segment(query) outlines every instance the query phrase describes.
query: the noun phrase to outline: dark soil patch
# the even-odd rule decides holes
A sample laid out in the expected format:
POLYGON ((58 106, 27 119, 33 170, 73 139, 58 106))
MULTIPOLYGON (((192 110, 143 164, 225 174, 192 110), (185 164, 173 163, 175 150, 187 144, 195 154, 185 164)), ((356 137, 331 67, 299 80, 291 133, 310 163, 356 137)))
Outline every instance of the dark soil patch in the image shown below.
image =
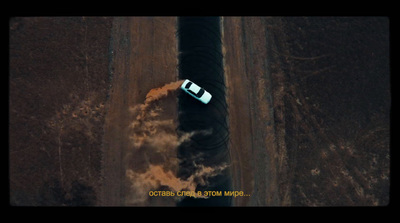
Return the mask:
POLYGON ((40 17, 10 18, 10 38, 9 53, 10 59, 9 90, 9 142, 10 204, 15 205, 91 205, 95 203, 100 180, 100 173, 101 147, 105 109, 104 105, 108 93, 110 82, 108 70, 108 51, 112 18, 61 17, 53 18, 40 17))

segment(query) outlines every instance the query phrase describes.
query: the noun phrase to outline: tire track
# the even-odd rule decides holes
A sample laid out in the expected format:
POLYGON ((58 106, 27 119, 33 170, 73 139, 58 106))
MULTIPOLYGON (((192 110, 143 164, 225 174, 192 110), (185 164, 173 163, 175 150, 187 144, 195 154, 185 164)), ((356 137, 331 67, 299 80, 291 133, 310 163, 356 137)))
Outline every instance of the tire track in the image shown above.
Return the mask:
MULTIPOLYGON (((215 167, 228 164, 230 163, 229 150, 228 146, 229 138, 229 129, 227 121, 228 112, 225 97, 225 86, 220 21, 220 17, 182 17, 178 19, 179 59, 179 75, 180 79, 189 79, 191 80, 211 93, 213 97, 209 104, 205 105, 195 100, 185 93, 180 94, 178 103, 179 111, 178 119, 179 123, 178 130, 181 132, 204 131, 204 134, 197 134, 191 138, 191 141, 181 145, 178 150, 178 155, 182 161, 180 164, 180 176, 183 178, 190 176, 195 171, 198 164, 215 167)), ((204 186, 198 186, 196 190, 225 190, 231 187, 229 172, 228 168, 218 176, 209 179, 208 185, 204 186)), ((186 198, 177 205, 184 206, 210 205, 215 206, 217 205, 228 206, 232 203, 230 197, 212 197, 206 200, 200 199, 186 198)))

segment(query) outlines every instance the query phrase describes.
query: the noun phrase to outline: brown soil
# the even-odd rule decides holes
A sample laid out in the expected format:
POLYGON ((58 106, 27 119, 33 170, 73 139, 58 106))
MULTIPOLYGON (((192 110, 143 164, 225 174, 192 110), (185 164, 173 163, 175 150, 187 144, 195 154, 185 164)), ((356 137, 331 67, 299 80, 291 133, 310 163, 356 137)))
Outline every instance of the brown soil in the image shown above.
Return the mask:
POLYGON ((223 20, 224 35, 223 44, 225 48, 225 71, 228 93, 229 120, 230 132, 230 146, 233 170, 234 189, 243 191, 251 196, 236 197, 233 205, 243 206, 288 205, 289 199, 288 190, 281 186, 281 182, 286 180, 286 147, 279 128, 275 128, 276 125, 283 125, 282 120, 276 124, 274 118, 274 103, 279 104, 279 93, 274 101, 272 97, 272 85, 271 74, 268 70, 266 32, 265 18, 248 18, 228 17, 223 20))
POLYGON ((108 70, 108 62, 109 54, 108 49, 112 22, 112 18, 61 18, 30 17, 26 18, 10 18, 10 69, 9 84, 10 88, 9 103, 9 146, 10 202, 13 205, 94 205, 98 197, 100 182, 101 151, 105 113, 105 103, 107 99, 110 82, 108 70))
MULTIPOLYGON (((175 32, 176 18, 149 18, 136 17, 132 18, 115 18, 113 23, 112 40, 112 60, 113 84, 107 106, 107 115, 105 123, 105 132, 103 144, 104 155, 103 166, 103 190, 101 194, 100 205, 109 206, 134 205, 171 205, 171 201, 161 199, 146 204, 147 200, 137 203, 132 203, 131 192, 131 183, 127 181, 127 168, 137 170, 145 160, 141 159, 129 159, 130 152, 134 147, 131 137, 132 131, 129 127, 137 118, 132 109, 148 100, 147 95, 151 89, 161 87, 166 84, 177 80, 177 54, 175 32)), ((176 119, 176 98, 170 97, 163 104, 163 114, 165 119, 176 119)))

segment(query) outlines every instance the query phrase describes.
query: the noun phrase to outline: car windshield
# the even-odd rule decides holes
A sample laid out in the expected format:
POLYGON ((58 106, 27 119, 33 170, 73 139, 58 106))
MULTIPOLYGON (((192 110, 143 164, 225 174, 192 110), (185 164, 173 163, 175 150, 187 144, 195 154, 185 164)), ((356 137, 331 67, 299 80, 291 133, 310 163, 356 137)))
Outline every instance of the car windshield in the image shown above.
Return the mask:
POLYGON ((190 89, 189 88, 192 84, 192 82, 188 82, 185 87, 186 89, 190 89))

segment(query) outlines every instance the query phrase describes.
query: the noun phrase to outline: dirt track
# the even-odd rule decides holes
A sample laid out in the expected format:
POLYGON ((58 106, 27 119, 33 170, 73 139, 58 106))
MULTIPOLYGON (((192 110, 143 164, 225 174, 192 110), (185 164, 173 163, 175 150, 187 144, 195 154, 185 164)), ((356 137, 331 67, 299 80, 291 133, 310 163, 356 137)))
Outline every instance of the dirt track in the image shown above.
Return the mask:
POLYGON ((287 194, 282 198, 279 193, 279 180, 282 180, 286 170, 286 149, 283 143, 278 141, 277 133, 279 129, 275 127, 272 91, 272 78, 269 69, 266 30, 266 19, 258 17, 253 18, 228 17, 223 20, 224 28, 225 66, 225 73, 227 81, 230 128, 231 139, 230 147, 234 177, 234 185, 236 190, 242 190, 247 194, 251 194, 251 197, 239 197, 234 200, 234 205, 243 206, 270 206, 287 204, 288 200, 287 194))
MULTIPOLYGON (((104 153, 103 168, 103 191, 100 205, 109 206, 121 206, 126 205, 125 199, 129 184, 125 182, 127 164, 125 159, 128 152, 132 147, 132 143, 129 137, 129 125, 133 122, 134 118, 131 109, 137 105, 142 104, 145 100, 146 94, 152 89, 177 80, 177 57, 175 31, 176 22, 176 18, 133 18, 116 18, 113 23, 111 54, 113 58, 111 67, 112 71, 113 85, 111 89, 110 98, 109 102, 106 107, 107 113, 105 124, 105 132, 103 146, 104 153)), ((171 117, 176 117, 176 106, 172 106, 165 110, 171 117)))

